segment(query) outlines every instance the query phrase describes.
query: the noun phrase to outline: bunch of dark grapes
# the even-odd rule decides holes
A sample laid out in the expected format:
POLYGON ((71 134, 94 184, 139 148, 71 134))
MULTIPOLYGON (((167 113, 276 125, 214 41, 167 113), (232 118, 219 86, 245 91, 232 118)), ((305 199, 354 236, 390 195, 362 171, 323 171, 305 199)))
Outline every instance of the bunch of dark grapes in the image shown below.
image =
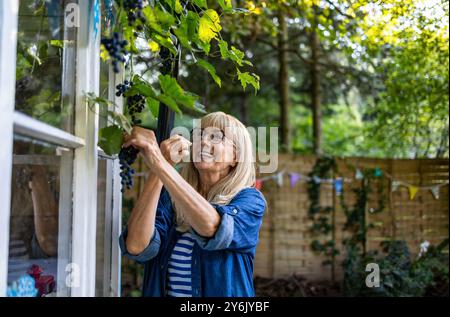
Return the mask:
POLYGON ((128 112, 131 117, 132 125, 138 125, 142 123, 140 119, 136 117, 136 115, 142 112, 145 107, 146 103, 145 97, 143 95, 139 94, 134 94, 136 95, 130 96, 127 98, 127 102, 128 112))
POLYGON ((122 148, 119 154, 119 158, 121 171, 120 173, 122 186, 121 190, 122 194, 125 190, 125 187, 129 189, 133 187, 133 177, 135 170, 131 166, 135 161, 139 152, 139 150, 131 146, 126 148, 122 148))
POLYGON ((125 56, 128 52, 125 47, 129 44, 126 40, 121 40, 118 32, 114 32, 112 38, 106 38, 102 39, 101 44, 103 44, 112 59, 112 63, 114 72, 117 73, 119 72, 119 62, 125 63, 125 56))
MULTIPOLYGON (((142 24, 137 24, 136 28, 139 32, 143 30, 143 26, 142 26, 146 21, 142 11, 144 5, 143 4, 143 0, 124 0, 123 7, 128 11, 127 15, 128 19, 128 25, 131 26, 135 25, 138 19, 142 24)), ((137 37, 137 34, 135 33, 135 37, 137 37)))
POLYGON ((170 52, 168 48, 165 47, 161 47, 159 54, 159 55, 161 59, 160 70, 162 74, 170 74, 172 70, 173 64, 173 62, 171 58, 172 57, 170 52))
POLYGON ((116 96, 119 97, 125 94, 125 92, 129 89, 130 89, 133 84, 134 83, 127 81, 129 80, 125 80, 123 84, 119 84, 116 86, 117 92, 116 91, 116 96))
MULTIPOLYGON (((133 185, 133 177, 135 170, 131 166, 135 161, 140 150, 135 149, 135 148, 131 146, 126 148, 122 148, 119 154, 120 165, 121 171, 120 175, 122 179, 121 181, 122 187, 121 191, 124 192, 126 188, 130 189, 133 185)), ((144 96, 140 94, 136 94, 132 96, 128 96, 126 104, 128 112, 131 117, 132 124, 133 126, 141 124, 143 122, 136 116, 143 111, 145 107, 146 101, 144 96)), ((125 80, 123 84, 118 84, 116 87, 117 91, 115 96, 123 96, 127 90, 129 90, 134 83, 125 80)))

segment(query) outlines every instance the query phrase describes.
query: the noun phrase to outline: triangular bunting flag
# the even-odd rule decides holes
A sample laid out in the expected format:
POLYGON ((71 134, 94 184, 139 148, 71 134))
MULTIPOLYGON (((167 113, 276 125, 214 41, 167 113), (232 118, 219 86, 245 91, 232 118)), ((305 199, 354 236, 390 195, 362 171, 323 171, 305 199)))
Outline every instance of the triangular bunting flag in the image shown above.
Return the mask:
POLYGON ((415 196, 419 189, 418 187, 414 186, 409 186, 410 199, 412 199, 410 200, 414 199, 415 196))
POLYGON ((358 169, 356 169, 355 176, 356 179, 360 180, 364 178, 364 176, 362 172, 358 169))
POLYGON ((397 190, 400 185, 400 182, 393 180, 391 183, 391 191, 394 192, 397 190))
POLYGON ((377 177, 381 177, 382 175, 382 170, 379 168, 375 168, 374 172, 374 176, 377 177))
POLYGON ((314 175, 313 177, 313 181, 317 184, 321 183, 321 179, 318 177, 314 175))
POLYGON ((255 188, 259 190, 263 189, 262 188, 263 181, 259 179, 258 178, 255 182, 255 188))
POLYGON ((293 172, 294 173, 289 173, 290 177, 290 184, 291 188, 295 186, 297 182, 301 179, 301 175, 297 173, 293 172))
POLYGON ((283 173, 282 171, 278 173, 275 176, 276 181, 278 186, 280 187, 283 186, 283 173))
POLYGON ((430 189, 430 190, 433 195, 433 196, 435 199, 439 199, 440 188, 439 186, 435 186, 430 189))
POLYGON ((337 196, 338 194, 338 196, 342 194, 343 184, 343 179, 341 178, 339 178, 334 181, 334 185, 336 193, 337 196))

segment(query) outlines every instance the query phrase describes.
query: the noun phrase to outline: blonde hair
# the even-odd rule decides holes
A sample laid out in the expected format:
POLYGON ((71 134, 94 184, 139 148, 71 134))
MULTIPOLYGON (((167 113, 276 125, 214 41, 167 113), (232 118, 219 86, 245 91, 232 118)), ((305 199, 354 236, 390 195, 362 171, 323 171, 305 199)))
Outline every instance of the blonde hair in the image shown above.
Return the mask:
MULTIPOLYGON (((236 165, 230 169, 229 174, 216 183, 209 191, 206 198, 209 202, 223 205, 228 204, 237 193, 243 189, 253 186, 255 182, 255 167, 253 155, 253 148, 250 135, 245 126, 236 118, 223 112, 219 111, 210 113, 201 118, 201 128, 213 127, 225 131, 225 136, 235 144, 236 165)), ((183 166, 180 171, 181 176, 195 189, 199 191, 199 174, 192 160, 183 166)), ((182 213, 177 211, 174 200, 172 203, 176 214, 177 230, 184 232, 189 230, 190 226, 186 221, 182 213)))

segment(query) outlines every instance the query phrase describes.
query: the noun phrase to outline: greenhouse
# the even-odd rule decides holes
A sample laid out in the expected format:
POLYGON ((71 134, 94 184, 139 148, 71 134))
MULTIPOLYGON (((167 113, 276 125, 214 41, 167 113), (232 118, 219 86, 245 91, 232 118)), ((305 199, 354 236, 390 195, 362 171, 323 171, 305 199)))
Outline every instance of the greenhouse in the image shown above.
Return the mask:
MULTIPOLYGON (((0 297, 262 297, 448 297, 449 170, 448 53, 448 0, 372 1, 127 0, 5 0, 0 3, 0 166, 0 297)), ((254 303, 264 311, 268 304, 254 303)))

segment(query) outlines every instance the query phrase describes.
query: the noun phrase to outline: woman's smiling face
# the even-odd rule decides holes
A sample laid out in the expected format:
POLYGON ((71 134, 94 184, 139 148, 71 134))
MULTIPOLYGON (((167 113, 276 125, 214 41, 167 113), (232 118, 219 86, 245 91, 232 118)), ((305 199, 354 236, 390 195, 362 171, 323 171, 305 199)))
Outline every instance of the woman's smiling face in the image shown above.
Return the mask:
POLYGON ((193 159, 194 165, 199 172, 222 172, 236 165, 235 145, 231 139, 227 137, 226 132, 216 127, 207 127, 203 129, 198 128, 193 130, 192 136, 193 146, 193 159))

